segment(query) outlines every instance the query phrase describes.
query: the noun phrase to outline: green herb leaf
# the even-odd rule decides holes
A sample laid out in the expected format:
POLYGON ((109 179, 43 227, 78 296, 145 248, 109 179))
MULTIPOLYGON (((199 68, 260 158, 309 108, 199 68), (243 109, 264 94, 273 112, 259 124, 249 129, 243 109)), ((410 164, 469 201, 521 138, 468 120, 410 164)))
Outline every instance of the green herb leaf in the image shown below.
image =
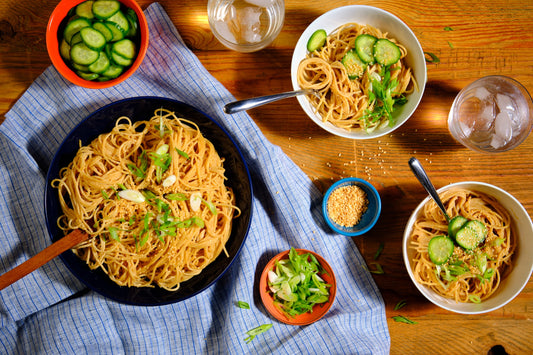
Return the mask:
POLYGON ((102 189, 101 192, 104 199, 107 200, 109 199, 109 195, 107 194, 105 190, 102 189))
POLYGON ((440 63, 440 59, 433 53, 429 52, 424 52, 425 55, 427 55, 426 58, 425 59, 427 63, 440 63), (428 55, 430 58, 427 57, 428 55))
POLYGON ((402 315, 398 316, 391 317, 394 321, 409 324, 417 324, 417 322, 415 321, 413 321, 404 316, 400 316, 402 315))
POLYGON ((405 300, 403 300, 399 301, 395 306, 394 309, 395 311, 400 309, 404 307, 407 304, 405 300))
POLYGON ((189 155, 185 152, 181 150, 180 150, 177 148, 175 148, 178 154, 182 156, 183 157, 188 160, 189 159, 190 159, 189 155))
POLYGON ((237 307, 244 309, 250 309, 250 307, 248 303, 243 301, 237 301, 237 307))
POLYGON ((118 228, 114 227, 109 227, 108 230, 108 232, 111 238, 116 241, 120 241, 120 239, 118 235, 118 228))
POLYGON ((451 27, 448 26, 444 27, 444 31, 451 31, 455 30, 451 27))
POLYGON ((448 42, 449 47, 453 49, 454 48, 453 44, 449 41, 448 42))
POLYGON ((262 325, 257 327, 249 330, 245 333, 249 336, 244 339, 247 342, 245 343, 250 343, 256 336, 267 331, 271 328, 272 328, 273 324, 264 324, 262 325))
POLYGON ((478 304, 481 303, 481 300, 479 296, 477 295, 472 294, 468 296, 469 300, 474 303, 478 304))
POLYGON ((377 260, 381 254, 384 248, 384 243, 380 243, 380 244, 377 251, 376 252, 374 256, 374 260, 377 260))
POLYGON ((375 271, 370 269, 369 271, 374 274, 385 274, 385 272, 382 267, 379 263, 372 263, 369 265, 375 265, 376 267, 375 271))
POLYGON ((165 195, 165 198, 169 200, 182 201, 183 201, 187 200, 187 196, 185 194, 179 193, 172 193, 165 195))

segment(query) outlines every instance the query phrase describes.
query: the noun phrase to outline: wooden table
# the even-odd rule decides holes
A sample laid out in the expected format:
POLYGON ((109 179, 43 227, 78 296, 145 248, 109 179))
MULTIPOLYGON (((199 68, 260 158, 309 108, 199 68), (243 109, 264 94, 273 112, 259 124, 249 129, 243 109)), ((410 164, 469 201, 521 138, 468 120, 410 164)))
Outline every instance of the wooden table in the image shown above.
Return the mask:
MULTIPOLYGON (((428 64, 428 81, 422 102, 410 120, 394 133, 374 140, 354 141, 329 134, 308 119, 295 99, 289 99, 255 109, 248 112, 270 141, 283 149, 323 192, 338 178, 352 176, 368 179, 380 192, 383 202, 382 215, 375 228, 365 235, 354 240, 370 264, 379 245, 384 242, 384 250, 379 260, 386 274, 374 276, 385 300, 389 327, 392 340, 391 353, 486 354, 493 346, 500 345, 510 354, 533 353, 533 280, 529 282, 520 295, 503 308, 484 315, 469 316, 452 313, 434 306, 419 293, 409 278, 402 259, 401 242, 404 227, 411 212, 426 195, 406 164, 413 155, 422 162, 437 188, 456 181, 475 180, 494 184, 513 194, 532 215, 533 211, 533 137, 528 138, 521 146, 509 152, 493 155, 475 153, 456 143, 447 131, 446 120, 451 103, 460 89, 477 78, 494 73, 514 77, 533 93, 533 3, 529 0, 414 0, 410 1, 368 0, 358 1, 286 0, 286 21, 282 32, 271 46, 257 53, 243 54, 228 50, 218 43, 210 31, 206 16, 206 1, 190 0, 186 1, 162 0, 163 5, 189 47, 193 50, 207 69, 239 99, 291 90, 290 64, 293 48, 306 26, 319 15, 337 7, 356 3, 375 6, 391 12, 406 22, 418 37, 424 50, 438 56, 440 64, 428 64), (396 322, 391 318, 399 313, 419 323, 411 325, 396 322), (408 305, 399 311, 392 310, 399 300, 405 300, 408 305)), ((7 0, 0 3, 0 120, 32 82, 50 64, 45 45, 45 31, 48 17, 58 1, 38 0, 7 0)), ((152 1, 137 0, 143 9, 152 1)))

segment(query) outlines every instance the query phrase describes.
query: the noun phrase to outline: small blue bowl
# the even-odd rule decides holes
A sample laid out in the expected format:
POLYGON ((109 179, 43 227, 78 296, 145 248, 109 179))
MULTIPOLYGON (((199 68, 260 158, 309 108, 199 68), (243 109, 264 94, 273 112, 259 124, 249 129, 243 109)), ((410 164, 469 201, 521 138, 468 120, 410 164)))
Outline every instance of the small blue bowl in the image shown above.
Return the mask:
POLYGON ((374 226, 378 219, 381 212, 381 200, 378 192, 371 184, 364 180, 357 178, 344 178, 333 184, 327 191, 323 198, 322 209, 326 222, 333 231, 346 236, 357 236, 366 233, 374 226), (357 225, 350 227, 341 226, 330 219, 327 209, 327 202, 331 194, 335 189, 350 185, 356 185, 362 189, 366 193, 368 201, 367 209, 357 225))

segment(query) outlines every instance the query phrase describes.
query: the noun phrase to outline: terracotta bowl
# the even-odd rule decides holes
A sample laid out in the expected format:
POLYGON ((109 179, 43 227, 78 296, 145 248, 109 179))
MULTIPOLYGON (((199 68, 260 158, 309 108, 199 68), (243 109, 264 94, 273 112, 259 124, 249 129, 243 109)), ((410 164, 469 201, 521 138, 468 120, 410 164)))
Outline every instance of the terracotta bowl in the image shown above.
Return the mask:
POLYGON ((52 63, 61 75, 72 83, 85 88, 98 89, 107 88, 122 82, 132 75, 137 70, 144 58, 149 45, 149 33, 148 26, 145 15, 139 5, 133 0, 118 0, 124 5, 134 10, 137 16, 139 24, 139 38, 137 42, 137 54, 136 58, 130 67, 119 76, 117 78, 102 82, 85 80, 76 74, 67 64, 60 55, 59 47, 60 39, 63 35, 57 33, 63 29, 62 22, 67 16, 69 11, 86 0, 61 0, 58 4, 50 16, 46 32, 46 38, 47 50, 52 63))
POLYGON ((325 271, 325 273, 319 275, 325 282, 331 285, 329 292, 330 292, 329 299, 326 303, 315 305, 312 312, 305 313, 294 317, 290 317, 277 308, 273 302, 273 296, 271 292, 269 292, 267 281, 268 277, 268 271, 272 270, 276 261, 283 259, 288 259, 289 250, 280 253, 270 260, 265 267, 262 273, 259 286, 261 298, 264 305, 268 312, 275 318, 281 322, 291 325, 299 325, 297 326, 307 325, 317 321, 323 317, 329 310, 333 303, 336 295, 336 281, 334 273, 331 267, 324 258, 314 252, 303 249, 295 249, 300 254, 309 253, 315 256, 318 261, 325 271))

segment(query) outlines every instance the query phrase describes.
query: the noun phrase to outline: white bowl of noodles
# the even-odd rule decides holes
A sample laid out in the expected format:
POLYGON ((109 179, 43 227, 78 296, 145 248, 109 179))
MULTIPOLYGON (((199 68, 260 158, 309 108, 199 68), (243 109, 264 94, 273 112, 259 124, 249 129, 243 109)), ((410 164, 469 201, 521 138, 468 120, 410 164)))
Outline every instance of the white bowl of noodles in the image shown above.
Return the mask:
MULTIPOLYGON (((435 203, 428 197, 422 201, 414 211, 408 221, 403 235, 403 257, 410 278, 421 293, 430 301, 440 307, 453 312, 465 314, 480 314, 495 310, 505 305, 516 297, 529 281, 533 268, 533 254, 529 252, 533 247, 533 225, 528 213, 517 199, 507 192, 496 186, 480 182, 461 182, 448 185, 438 190, 440 196, 450 215, 456 211, 461 211, 466 214, 466 200, 461 198, 468 195, 466 191, 475 191, 475 202, 469 203, 468 211, 480 220, 491 214, 492 222, 484 221, 489 230, 488 236, 480 246, 471 252, 472 256, 484 253, 489 256, 488 269, 499 267, 499 282, 494 281, 497 273, 493 272, 471 276, 479 272, 468 260, 460 266, 470 269, 469 273, 453 277, 471 282, 477 282, 478 287, 473 287, 465 294, 469 297, 456 301, 453 295, 454 285, 442 279, 436 280, 435 266, 427 257, 427 241, 435 234, 448 234, 445 230, 428 232, 430 227, 422 228, 422 224, 430 219, 437 220, 443 218, 435 203), (493 252, 503 259, 512 252, 507 266, 498 265, 497 258, 489 255, 493 252), (510 241, 507 241, 505 227, 499 229, 497 220, 509 221, 501 224, 510 226, 510 241), (485 201, 487 207, 480 207, 479 201, 485 201), (446 297, 441 292, 449 293, 446 297), (419 248, 416 250, 417 240, 419 248)), ((448 263, 441 265, 440 274, 445 278, 446 265, 459 265, 451 259, 448 263)), ((455 249, 461 249, 456 244, 455 249)))
MULTIPOLYGON (((314 85, 321 85, 320 83, 302 80, 302 76, 299 72, 299 67, 302 61, 308 56, 307 43, 312 34, 319 29, 325 30, 328 36, 335 32, 339 27, 349 23, 371 26, 373 31, 377 29, 376 37, 391 39, 403 47, 401 63, 403 68, 410 68, 410 76, 409 92, 404 95, 407 100, 406 104, 395 106, 391 119, 383 117, 379 125, 375 124, 368 125, 363 115, 368 118, 369 111, 365 111, 369 102, 367 93, 368 85, 361 91, 366 93, 362 95, 357 94, 360 103, 356 103, 351 99, 344 102, 345 108, 350 107, 351 112, 339 118, 339 109, 329 111, 322 108, 316 109, 316 104, 311 103, 312 97, 305 95, 298 96, 298 100, 305 113, 318 125, 330 133, 346 138, 357 139, 370 139, 385 135, 393 131, 406 122, 416 109, 422 98, 427 78, 425 57, 421 46, 415 35, 405 23, 393 14, 375 7, 360 5, 349 5, 332 10, 322 15, 312 22, 302 34, 296 45, 291 62, 291 79, 294 91, 314 85), (336 116, 337 121, 325 118, 336 116)), ((332 107, 330 90, 323 90, 321 96, 327 100, 329 107, 332 107)), ((347 76, 341 79, 339 75, 334 75, 344 82, 348 80, 347 76)), ((348 46, 341 51, 347 50, 348 46)), ((328 46, 334 47, 332 43, 328 46)))

